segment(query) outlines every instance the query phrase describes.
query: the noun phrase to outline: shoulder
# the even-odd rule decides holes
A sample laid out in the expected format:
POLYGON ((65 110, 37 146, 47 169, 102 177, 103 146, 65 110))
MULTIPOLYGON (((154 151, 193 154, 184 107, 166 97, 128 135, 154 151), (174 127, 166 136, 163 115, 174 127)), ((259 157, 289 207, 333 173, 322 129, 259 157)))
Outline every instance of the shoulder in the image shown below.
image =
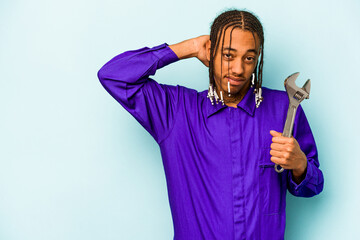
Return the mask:
POLYGON ((171 88, 174 88, 178 90, 185 99, 194 98, 199 97, 197 96, 202 95, 202 92, 198 92, 197 90, 180 85, 173 86, 169 85, 165 85, 171 88))
POLYGON ((187 111, 191 112, 199 110, 207 100, 207 90, 199 91, 195 89, 187 87, 180 85, 177 85, 172 87, 178 88, 177 89, 179 94, 178 93, 179 101, 179 106, 180 106, 187 111))
POLYGON ((262 90, 263 102, 269 104, 278 106, 281 105, 285 105, 287 108, 289 101, 288 96, 286 91, 282 90, 271 89, 266 87, 262 87, 262 90))
POLYGON ((271 89, 266 87, 262 87, 262 90, 263 102, 260 104, 263 105, 263 109, 267 112, 269 111, 275 114, 281 114, 287 110, 289 102, 288 96, 286 92, 286 91, 271 89))
POLYGON ((262 94, 264 98, 266 97, 270 99, 286 100, 288 99, 288 95, 287 95, 286 91, 282 90, 271 89, 266 87, 262 87, 262 94))

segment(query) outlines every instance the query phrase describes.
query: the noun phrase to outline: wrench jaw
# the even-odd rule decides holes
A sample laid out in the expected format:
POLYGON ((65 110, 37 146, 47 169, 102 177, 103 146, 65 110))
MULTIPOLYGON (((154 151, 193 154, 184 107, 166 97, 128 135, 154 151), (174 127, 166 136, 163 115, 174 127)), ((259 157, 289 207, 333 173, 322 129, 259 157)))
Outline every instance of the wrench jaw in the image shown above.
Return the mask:
POLYGON ((302 88, 308 95, 307 95, 306 99, 309 99, 310 90, 311 86, 311 81, 309 78, 305 83, 302 88))
POLYGON ((295 82, 300 73, 296 72, 285 79, 284 83, 289 99, 290 103, 297 106, 306 98, 307 100, 309 97, 311 82, 309 78, 305 83, 302 88, 298 87, 295 82))
MULTIPOLYGON (((310 79, 308 79, 305 84, 304 84, 302 88, 297 87, 297 91, 292 95, 293 99, 295 99, 298 105, 305 99, 309 99, 309 95, 311 83, 310 79)), ((295 91, 295 89, 292 90, 295 91)), ((290 99, 290 96, 289 97, 290 99)))
POLYGON ((295 73, 287 77, 284 82, 285 87, 288 86, 291 88, 295 88, 297 87, 295 83, 296 80, 300 73, 298 72, 295 73))

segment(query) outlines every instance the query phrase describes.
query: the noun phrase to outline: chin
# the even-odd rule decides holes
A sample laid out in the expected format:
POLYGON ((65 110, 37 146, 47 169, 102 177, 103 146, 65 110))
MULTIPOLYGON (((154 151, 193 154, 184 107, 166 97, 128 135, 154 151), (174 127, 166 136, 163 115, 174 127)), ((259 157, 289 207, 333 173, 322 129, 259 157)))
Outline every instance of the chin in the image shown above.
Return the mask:
MULTIPOLYGON (((250 87, 250 83, 249 85, 248 82, 245 82, 240 85, 236 86, 231 86, 231 89, 230 94, 236 95, 241 93, 245 91, 245 87, 246 88, 250 87)), ((226 87, 226 93, 227 91, 227 85, 226 87)), ((248 90, 247 88, 246 90, 248 90)))
MULTIPOLYGON (((232 94, 236 94, 240 92, 241 92, 241 89, 242 91, 245 86, 246 88, 246 84, 243 83, 243 84, 235 86, 233 85, 230 86, 231 91, 229 92, 232 94)), ((228 92, 228 89, 227 84, 223 89, 227 92, 228 92)))

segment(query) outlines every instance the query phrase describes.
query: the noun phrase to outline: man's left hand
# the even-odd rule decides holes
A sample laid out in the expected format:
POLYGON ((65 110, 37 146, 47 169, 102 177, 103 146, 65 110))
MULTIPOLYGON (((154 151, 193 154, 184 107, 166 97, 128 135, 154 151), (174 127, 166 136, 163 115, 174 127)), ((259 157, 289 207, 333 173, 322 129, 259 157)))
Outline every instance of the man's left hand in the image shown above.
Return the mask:
POLYGON ((272 141, 270 155, 271 153, 271 161, 279 165, 285 169, 292 170, 295 182, 300 183, 303 179, 306 171, 307 165, 307 160, 306 156, 302 150, 301 150, 297 140, 293 137, 290 138, 282 136, 282 133, 272 130, 269 133, 273 136, 272 141))

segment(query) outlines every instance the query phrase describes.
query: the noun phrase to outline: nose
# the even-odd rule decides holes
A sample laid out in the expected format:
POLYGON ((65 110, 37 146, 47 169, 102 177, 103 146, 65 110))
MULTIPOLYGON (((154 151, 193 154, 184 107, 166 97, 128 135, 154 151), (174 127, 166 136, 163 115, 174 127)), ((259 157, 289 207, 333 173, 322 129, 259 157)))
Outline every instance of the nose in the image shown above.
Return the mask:
POLYGON ((244 72, 244 64, 241 58, 238 58, 238 59, 232 62, 231 71, 233 74, 234 75, 242 75, 244 72))

